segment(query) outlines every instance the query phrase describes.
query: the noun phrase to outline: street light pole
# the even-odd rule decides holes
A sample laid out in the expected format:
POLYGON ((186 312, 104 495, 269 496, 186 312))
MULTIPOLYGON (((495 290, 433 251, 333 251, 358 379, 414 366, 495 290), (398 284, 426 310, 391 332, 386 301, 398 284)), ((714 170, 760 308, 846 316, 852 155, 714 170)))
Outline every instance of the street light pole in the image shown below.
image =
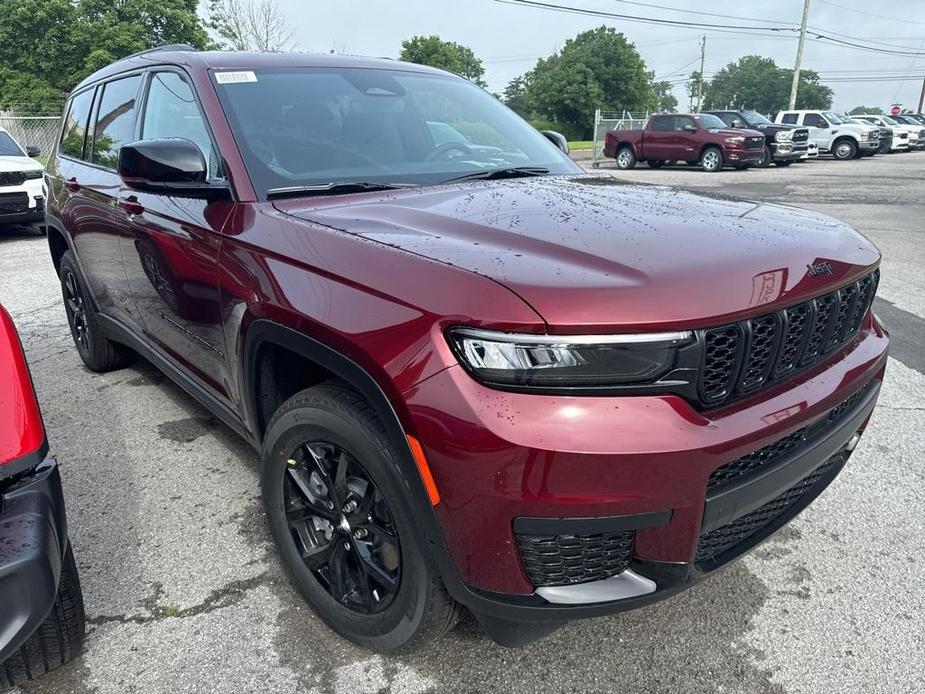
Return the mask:
POLYGON ((704 72, 705 62, 705 50, 706 36, 702 36, 701 49, 700 77, 698 81, 698 87, 697 110, 698 114, 702 109, 703 91, 704 72))
POLYGON ((796 103, 804 45, 807 26, 810 3, 811 0, 804 0, 804 5, 800 33, 798 47, 795 64, 789 103, 789 110, 794 110, 796 103))

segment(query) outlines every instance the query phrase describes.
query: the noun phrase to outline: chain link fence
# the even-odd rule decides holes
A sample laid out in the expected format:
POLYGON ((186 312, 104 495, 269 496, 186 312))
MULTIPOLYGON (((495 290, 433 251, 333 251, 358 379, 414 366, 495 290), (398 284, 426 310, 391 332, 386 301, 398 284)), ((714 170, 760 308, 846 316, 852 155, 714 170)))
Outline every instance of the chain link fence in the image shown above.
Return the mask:
POLYGON ((592 150, 592 166, 597 169, 606 160, 603 153, 606 133, 619 130, 642 129, 651 114, 647 112, 611 111, 603 111, 599 108, 595 114, 595 119, 592 150))
POLYGON ((60 129, 62 106, 50 106, 39 109, 34 107, 18 107, 14 106, 8 109, 0 110, 0 128, 5 130, 24 148, 31 145, 39 147, 41 151, 39 161, 46 162, 48 156, 54 149, 60 129))

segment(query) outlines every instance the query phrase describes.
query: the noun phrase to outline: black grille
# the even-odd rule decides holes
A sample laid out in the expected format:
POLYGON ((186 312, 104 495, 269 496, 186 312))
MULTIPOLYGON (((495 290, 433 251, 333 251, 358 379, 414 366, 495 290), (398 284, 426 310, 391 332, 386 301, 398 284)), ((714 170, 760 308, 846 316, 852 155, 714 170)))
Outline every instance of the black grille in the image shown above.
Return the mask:
POLYGON ((872 382, 849 397, 829 412, 828 416, 790 434, 765 447, 741 457, 714 470, 707 482, 708 493, 731 482, 742 480, 781 460, 788 454, 805 442, 817 436, 849 413, 852 409, 873 386, 872 382))
POLYGON ((765 139, 762 135, 762 137, 747 137, 745 143, 745 149, 763 149, 765 145, 765 139))
POLYGON ((703 404, 713 406, 725 403, 792 374, 799 368, 809 367, 821 361, 827 354, 856 336, 873 300, 879 278, 879 270, 856 282, 815 299, 780 311, 736 324, 702 331, 704 358, 700 375, 699 392, 703 404))
POLYGON ((0 186, 10 186, 23 184, 26 179, 24 172, 15 171, 13 172, 0 172, 0 186))
POLYGON ((792 140, 790 140, 794 143, 804 143, 808 141, 809 131, 804 128, 799 128, 794 130, 793 129, 792 140))
POLYGON ((822 485, 828 481, 827 475, 846 461, 846 454, 838 454, 819 467, 809 475, 779 496, 758 509, 714 530, 701 535, 696 554, 695 561, 700 562, 712 560, 726 553, 750 539, 808 497, 814 496, 820 492, 822 485))
POLYGON ((606 533, 591 535, 564 535, 552 536, 518 535, 517 538, 525 570, 532 583, 537 587, 568 585, 604 579, 618 574, 628 568, 631 560, 635 534, 633 530, 615 533, 606 533))
POLYGON ((17 193, 0 194, 0 214, 15 214, 27 212, 29 208, 29 202, 27 193, 23 192, 17 193))

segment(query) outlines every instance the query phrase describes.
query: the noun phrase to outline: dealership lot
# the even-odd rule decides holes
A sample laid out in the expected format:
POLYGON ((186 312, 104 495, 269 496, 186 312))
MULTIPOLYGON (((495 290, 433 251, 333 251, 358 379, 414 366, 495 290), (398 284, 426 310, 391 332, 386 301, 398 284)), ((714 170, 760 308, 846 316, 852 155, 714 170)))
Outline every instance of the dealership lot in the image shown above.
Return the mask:
POLYGON ((26 231, 0 234, 0 297, 18 324, 29 358, 54 452, 62 462, 72 535, 84 585, 90 629, 83 657, 24 692, 369 692, 483 691, 537 692, 722 692, 920 691, 925 636, 925 522, 920 511, 925 447, 925 329, 925 152, 843 162, 821 160, 782 168, 708 174, 693 166, 612 173, 623 179, 796 205, 844 219, 871 237, 885 254, 877 312, 893 331, 895 347, 881 404, 870 430, 843 474, 805 514, 757 551, 691 591, 638 612, 572 624, 521 652, 495 647, 470 620, 447 639, 411 656, 383 657, 364 652, 334 635, 308 610, 290 586, 273 551, 259 505, 257 455, 144 361, 122 371, 98 376, 83 369, 68 333, 58 287, 43 238, 26 231))

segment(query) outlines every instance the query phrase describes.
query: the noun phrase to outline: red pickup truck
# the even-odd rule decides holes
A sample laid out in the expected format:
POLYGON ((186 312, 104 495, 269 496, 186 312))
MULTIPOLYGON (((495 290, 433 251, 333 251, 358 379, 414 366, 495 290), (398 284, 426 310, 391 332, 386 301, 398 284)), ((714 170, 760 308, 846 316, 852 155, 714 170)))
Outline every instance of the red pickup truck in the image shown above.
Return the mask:
POLYGON ((683 160, 690 164, 699 163, 705 171, 716 172, 727 166, 742 169, 758 164, 762 159, 766 139, 760 131, 728 128, 718 117, 708 114, 659 114, 651 117, 643 130, 623 130, 607 132, 605 138, 605 156, 616 159, 617 169, 632 169, 638 160, 645 160, 653 169, 674 161, 683 160))

